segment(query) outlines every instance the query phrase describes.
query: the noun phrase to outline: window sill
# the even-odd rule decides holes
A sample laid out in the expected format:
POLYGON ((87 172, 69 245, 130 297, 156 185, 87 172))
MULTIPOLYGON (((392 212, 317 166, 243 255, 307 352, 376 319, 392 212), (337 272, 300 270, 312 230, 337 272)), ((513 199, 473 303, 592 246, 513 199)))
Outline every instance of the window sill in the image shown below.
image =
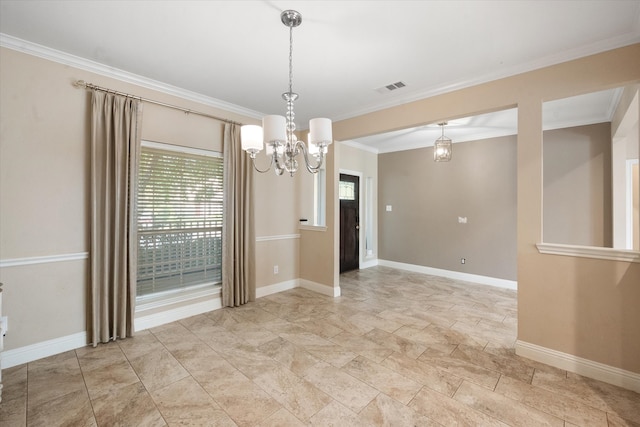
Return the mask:
POLYGON ((560 244, 544 243, 538 243, 536 246, 540 254, 545 254, 569 256, 627 262, 640 263, 640 252, 636 251, 608 248, 584 246, 560 244))
POLYGON ((175 304, 182 303, 205 297, 213 296, 217 296, 221 294, 221 285, 219 284, 203 287, 199 287, 196 289, 188 289, 167 294, 145 296, 136 300, 136 307, 135 312, 138 313, 163 307, 175 304))
POLYGON ((327 227, 325 226, 304 225, 303 225, 299 225, 299 229, 301 230, 314 231, 323 232, 327 230, 327 227))

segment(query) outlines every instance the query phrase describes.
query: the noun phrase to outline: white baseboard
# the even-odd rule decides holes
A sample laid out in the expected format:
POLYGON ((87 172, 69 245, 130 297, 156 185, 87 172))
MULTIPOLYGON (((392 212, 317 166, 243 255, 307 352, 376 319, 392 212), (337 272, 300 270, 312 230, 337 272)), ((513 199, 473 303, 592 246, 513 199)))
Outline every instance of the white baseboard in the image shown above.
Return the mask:
POLYGON ((304 279, 300 279, 300 286, 303 288, 325 295, 333 297, 340 297, 341 293, 340 287, 332 287, 315 282, 308 280, 304 279))
POLYGON ((0 353, 0 368, 4 369, 19 365, 50 356, 83 347, 87 345, 87 336, 86 331, 69 335, 10 350, 6 350, 0 353))
POLYGON ((273 294, 293 289, 300 286, 298 278, 293 280, 291 280, 270 285, 256 288, 256 298, 261 298, 273 294))
POLYGON ((276 293, 281 292, 300 287, 325 295, 335 297, 340 296, 340 288, 334 288, 315 282, 304 279, 295 279, 293 280, 279 283, 267 286, 256 288, 256 298, 260 298, 266 296, 276 293))
POLYGON ((496 278, 485 276, 466 273, 416 265, 384 260, 378 260, 378 265, 410 271, 425 274, 438 276, 458 280, 508 289, 517 290, 517 281, 496 278))
POLYGON ((340 296, 340 287, 334 288, 319 283, 304 279, 296 279, 288 281, 282 282, 275 284, 257 288, 256 291, 256 298, 260 298, 266 296, 276 293, 281 292, 300 287, 325 295, 335 297, 340 296))
POLYGON ((378 259, 372 259, 370 260, 365 260, 360 264, 359 268, 362 269, 370 268, 379 265, 379 263, 378 259))
POLYGON ((625 388, 640 393, 640 374, 596 362, 576 356, 518 340, 515 346, 516 354, 530 359, 587 377, 625 388))

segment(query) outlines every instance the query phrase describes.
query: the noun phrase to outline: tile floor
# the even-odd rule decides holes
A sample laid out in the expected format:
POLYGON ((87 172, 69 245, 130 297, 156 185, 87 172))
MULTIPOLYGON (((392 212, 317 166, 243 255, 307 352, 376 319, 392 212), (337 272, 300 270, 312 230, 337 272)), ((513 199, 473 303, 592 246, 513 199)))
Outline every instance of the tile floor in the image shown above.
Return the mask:
POLYGON ((4 389, 0 418, 1 426, 160 426, 167 425, 256 426, 453 426, 458 425, 640 426, 640 394, 579 376, 516 356, 513 349, 516 334, 516 292, 380 267, 343 274, 341 278, 342 297, 334 299, 301 289, 274 294, 240 308, 217 310, 142 332, 132 338, 93 348, 78 349, 3 371, 4 389))

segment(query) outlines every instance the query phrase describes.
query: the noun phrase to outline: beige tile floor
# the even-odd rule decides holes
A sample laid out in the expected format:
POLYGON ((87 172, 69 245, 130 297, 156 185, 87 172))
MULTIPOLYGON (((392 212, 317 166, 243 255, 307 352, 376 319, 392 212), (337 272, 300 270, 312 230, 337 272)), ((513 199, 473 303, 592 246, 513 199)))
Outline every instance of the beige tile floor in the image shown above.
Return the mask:
POLYGON ((168 425, 257 426, 452 426, 535 425, 564 426, 640 426, 640 394, 517 357, 513 352, 516 330, 516 292, 380 267, 343 274, 341 278, 342 297, 333 299, 301 288, 273 295, 236 309, 222 309, 141 332, 132 338, 92 348, 78 349, 3 371, 4 391, 0 411, 1 426, 159 426, 168 425))

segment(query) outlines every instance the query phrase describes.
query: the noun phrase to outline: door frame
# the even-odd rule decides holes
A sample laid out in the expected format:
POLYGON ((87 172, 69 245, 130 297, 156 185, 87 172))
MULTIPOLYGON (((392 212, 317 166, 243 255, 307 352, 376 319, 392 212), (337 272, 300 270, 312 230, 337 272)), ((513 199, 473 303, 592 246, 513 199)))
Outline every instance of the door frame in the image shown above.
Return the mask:
MULTIPOLYGON (((359 268, 362 268, 363 260, 363 251, 364 227, 365 222, 362 221, 363 215, 363 200, 364 196, 363 189, 363 172, 340 168, 337 177, 340 182, 340 174, 352 175, 358 177, 358 189, 359 193, 358 208, 359 221, 360 227, 358 231, 359 244, 358 247, 358 260, 359 268)), ((336 193, 336 203, 339 211, 340 200, 339 194, 336 193)), ((337 229, 340 230, 340 224, 338 224, 337 229)), ((341 242, 338 242, 338 249, 340 246, 341 242)), ((337 219, 341 218, 338 214, 337 219)))

